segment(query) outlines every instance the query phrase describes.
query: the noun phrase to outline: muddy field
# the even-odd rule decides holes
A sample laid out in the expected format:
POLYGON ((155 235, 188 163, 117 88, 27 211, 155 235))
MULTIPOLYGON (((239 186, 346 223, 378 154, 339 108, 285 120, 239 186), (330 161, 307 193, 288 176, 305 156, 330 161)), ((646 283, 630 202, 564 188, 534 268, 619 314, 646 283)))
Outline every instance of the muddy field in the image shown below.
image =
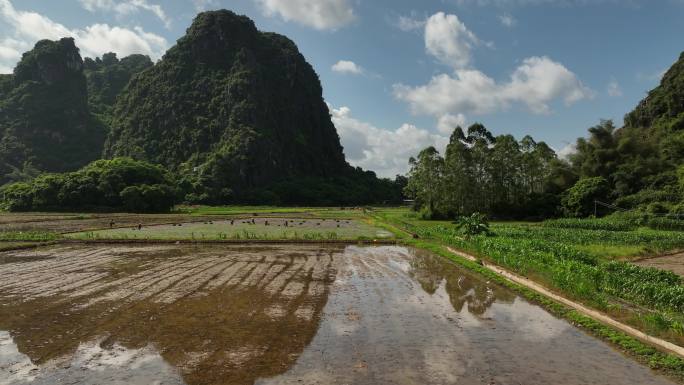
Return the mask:
POLYGON ((652 267, 664 270, 669 270, 683 277, 684 277, 684 252, 675 254, 641 260, 636 262, 635 263, 641 266, 652 267))
POLYGON ((48 213, 0 213, 0 232, 27 231, 47 231, 63 233, 109 229, 112 222, 114 228, 128 229, 141 224, 145 226, 181 223, 202 223, 229 218, 251 218, 276 217, 302 220, 301 218, 309 220, 317 218, 348 221, 359 215, 359 210, 346 210, 342 211, 328 210, 322 210, 313 212, 285 212, 271 213, 267 212, 251 213, 247 210, 235 212, 199 215, 193 214, 137 214, 115 213, 68 214, 48 213))
POLYGON ((383 229, 372 226, 360 220, 338 219, 283 217, 244 217, 237 219, 215 219, 188 223, 179 222, 161 225, 146 225, 139 227, 126 227, 67 234, 67 237, 77 239, 98 239, 121 240, 146 239, 159 240, 244 240, 257 239, 261 240, 306 239, 316 239, 320 240, 341 239, 354 240, 362 238, 369 239, 379 239, 392 238, 393 234, 383 229))
POLYGON ((72 214, 1 214, 0 219, 0 232, 31 231, 47 231, 61 233, 93 230, 109 228, 112 221, 114 227, 131 227, 139 224, 148 225, 162 224, 178 222, 191 222, 211 220, 213 217, 208 216, 202 217, 179 214, 86 214, 82 215, 72 214))
POLYGON ((461 270, 445 260, 425 252, 400 247, 262 246, 64 246, 2 253, 0 268, 0 384, 229 384, 621 384, 671 384, 666 380, 602 343, 509 292, 461 270))

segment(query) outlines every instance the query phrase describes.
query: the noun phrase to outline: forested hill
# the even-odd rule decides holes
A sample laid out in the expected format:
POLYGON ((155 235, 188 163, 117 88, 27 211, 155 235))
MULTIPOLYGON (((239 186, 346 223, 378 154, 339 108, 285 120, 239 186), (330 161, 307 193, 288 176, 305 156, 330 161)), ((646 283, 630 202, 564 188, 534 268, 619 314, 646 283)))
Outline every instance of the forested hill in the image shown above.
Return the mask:
POLYGON ((107 53, 101 58, 85 58, 84 63, 84 71, 87 81, 87 87, 89 104, 91 111, 99 116, 106 122, 111 121, 111 112, 118 96, 128 84, 131 78, 135 75, 153 66, 153 63, 148 56, 135 54, 118 60, 116 53, 107 53))
POLYGON ((610 120, 589 129, 590 136, 586 139, 582 138, 577 141, 577 153, 572 158, 573 168, 580 178, 603 178, 610 191, 601 199, 609 200, 623 208, 637 208, 656 213, 684 214, 684 53, 664 75, 659 86, 650 91, 645 99, 631 112, 625 116, 624 127, 616 129, 610 120))
POLYGON ((330 178, 349 174, 352 170, 346 163, 340 141, 323 98, 319 78, 291 40, 278 34, 260 32, 249 18, 224 10, 199 14, 187 32, 154 67, 135 77, 121 95, 115 107, 112 128, 105 150, 105 156, 129 156, 158 163, 189 177, 192 184, 200 186, 198 193, 218 200, 250 191, 270 187, 274 181, 303 177, 330 178))
POLYGON ((0 184, 32 178, 42 172, 61 172, 77 170, 92 161, 101 158, 104 143, 109 130, 107 123, 111 118, 110 113, 116 97, 135 74, 153 65, 148 56, 135 55, 119 60, 114 53, 105 54, 102 59, 82 59, 73 39, 65 38, 58 41, 43 40, 38 42, 32 50, 25 53, 12 74, 0 76, 0 184))
POLYGON ((73 39, 38 42, 33 50, 26 53, 12 75, 0 75, 0 185, 17 181, 28 181, 42 173, 74 171, 97 159, 124 156, 165 166, 176 179, 180 200, 190 203, 245 203, 339 205, 401 201, 402 178, 395 182, 378 179, 374 173, 351 167, 345 160, 340 140, 323 97, 319 77, 292 41, 281 35, 258 31, 250 18, 225 10, 200 13, 184 35, 155 65, 147 56, 135 55, 120 59, 112 52, 100 58, 82 60, 73 39))
POLYGON ((100 157, 106 132, 104 127, 89 114, 86 79, 83 72, 83 61, 72 39, 67 38, 57 41, 39 41, 33 50, 25 53, 15 69, 13 75, 0 75, 0 173, 2 182, 22 178, 23 174, 34 175, 40 171, 58 172, 76 169, 100 157))

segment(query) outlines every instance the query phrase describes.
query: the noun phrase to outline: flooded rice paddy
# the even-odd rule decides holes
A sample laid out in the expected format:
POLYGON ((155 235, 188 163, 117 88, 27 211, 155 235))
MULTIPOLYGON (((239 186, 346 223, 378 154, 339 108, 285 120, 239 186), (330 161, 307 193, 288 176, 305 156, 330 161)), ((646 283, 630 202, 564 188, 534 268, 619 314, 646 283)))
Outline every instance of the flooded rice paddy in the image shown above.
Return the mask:
POLYGON ((310 246, 121 246, 63 246, 2 253, 0 268, 0 384, 312 384, 667 384, 671 382, 509 291, 462 270, 442 258, 423 251, 402 247, 310 246))

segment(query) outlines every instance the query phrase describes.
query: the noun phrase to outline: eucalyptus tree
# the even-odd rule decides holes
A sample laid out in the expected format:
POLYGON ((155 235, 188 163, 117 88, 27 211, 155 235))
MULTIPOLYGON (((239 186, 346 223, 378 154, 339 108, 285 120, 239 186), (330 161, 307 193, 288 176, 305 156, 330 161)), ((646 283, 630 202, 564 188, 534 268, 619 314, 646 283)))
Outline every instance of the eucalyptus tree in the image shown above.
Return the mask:
POLYGON ((414 198, 418 207, 422 207, 428 210, 427 216, 432 217, 437 211, 437 207, 440 200, 444 164, 444 160, 439 153, 434 147, 430 146, 419 153, 417 159, 412 157, 409 161, 411 168, 409 172, 408 183, 405 189, 407 196, 414 198))

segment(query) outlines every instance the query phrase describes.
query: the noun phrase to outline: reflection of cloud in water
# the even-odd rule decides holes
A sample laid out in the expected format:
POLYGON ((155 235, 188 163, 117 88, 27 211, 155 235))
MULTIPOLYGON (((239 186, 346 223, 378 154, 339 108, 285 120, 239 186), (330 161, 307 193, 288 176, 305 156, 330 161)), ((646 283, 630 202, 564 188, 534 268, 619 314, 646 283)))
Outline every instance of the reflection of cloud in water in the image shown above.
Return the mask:
POLYGON ((26 355, 20 353, 17 346, 11 336, 7 331, 0 331, 0 385, 7 385, 19 383, 20 378, 23 382, 30 382, 34 380, 37 368, 26 355))
POLYGON ((516 336, 524 339, 542 342, 559 336, 572 327, 568 322, 554 317, 550 314, 539 307, 531 304, 523 299, 518 298, 511 304, 494 304, 491 308, 488 314, 500 323, 516 325, 516 336))
POLYGON ((151 347, 139 349, 128 349, 116 344, 110 348, 103 348, 99 342, 82 343, 73 355, 54 359, 45 363, 40 368, 32 364, 28 357, 18 352, 17 346, 7 332, 0 332, 0 384, 5 385, 31 384, 36 385, 51 385, 57 383, 100 384, 126 384, 137 385, 160 384, 184 384, 178 371, 170 365, 151 347))

